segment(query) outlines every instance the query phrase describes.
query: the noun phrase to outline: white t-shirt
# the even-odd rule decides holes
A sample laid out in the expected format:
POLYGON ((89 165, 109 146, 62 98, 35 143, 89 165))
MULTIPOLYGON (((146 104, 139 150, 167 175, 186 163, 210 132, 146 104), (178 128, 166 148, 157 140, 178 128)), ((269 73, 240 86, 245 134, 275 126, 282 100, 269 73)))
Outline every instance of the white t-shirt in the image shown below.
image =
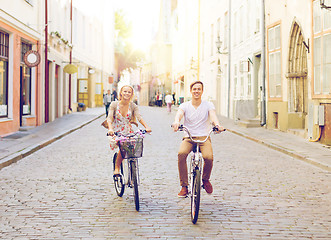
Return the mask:
POLYGON ((165 102, 168 103, 172 103, 173 99, 171 95, 170 96, 169 94, 165 96, 165 102))
MULTIPOLYGON (((187 101, 189 102, 182 103, 178 108, 184 111, 184 126, 186 126, 189 130, 192 136, 207 136, 210 130, 209 115, 209 111, 211 110, 215 110, 214 104, 210 102, 206 101, 202 101, 198 108, 196 110, 193 106, 191 101, 187 101)), ((186 133, 184 135, 188 136, 186 133)))

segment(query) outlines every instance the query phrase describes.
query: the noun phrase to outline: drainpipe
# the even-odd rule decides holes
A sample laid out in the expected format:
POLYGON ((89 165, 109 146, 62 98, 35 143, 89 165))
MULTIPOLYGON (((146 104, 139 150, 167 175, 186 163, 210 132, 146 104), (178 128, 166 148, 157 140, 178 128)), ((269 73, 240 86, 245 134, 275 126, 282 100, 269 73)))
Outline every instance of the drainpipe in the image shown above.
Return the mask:
POLYGON ((230 118, 230 103, 231 97, 230 99, 231 91, 231 0, 229 0, 229 20, 228 27, 229 25, 228 43, 228 95, 228 102, 227 117, 230 118))
POLYGON ((48 0, 45 0, 45 122, 48 122, 49 120, 49 79, 49 74, 48 55, 48 0))
POLYGON ((261 106, 261 126, 264 126, 266 123, 266 88, 265 90, 266 85, 265 80, 266 76, 266 72, 265 61, 266 54, 265 33, 265 0, 262 0, 261 2, 262 6, 261 7, 262 11, 261 18, 261 24, 262 44, 261 60, 262 70, 262 87, 261 106))
POLYGON ((200 27, 200 10, 201 4, 200 0, 198 0, 198 47, 197 64, 197 79, 199 82, 200 78, 200 30, 201 32, 200 27))
MULTIPOLYGON (((72 0, 71 0, 70 13, 70 29, 71 27, 70 35, 71 33, 70 40, 71 45, 70 52, 70 56, 69 63, 72 64, 72 46, 73 48, 72 39, 72 0)), ((69 97, 68 102, 69 100, 69 105, 68 107, 70 111, 72 111, 71 104, 71 82, 72 74, 69 74, 69 87, 68 89, 69 93, 69 97)))

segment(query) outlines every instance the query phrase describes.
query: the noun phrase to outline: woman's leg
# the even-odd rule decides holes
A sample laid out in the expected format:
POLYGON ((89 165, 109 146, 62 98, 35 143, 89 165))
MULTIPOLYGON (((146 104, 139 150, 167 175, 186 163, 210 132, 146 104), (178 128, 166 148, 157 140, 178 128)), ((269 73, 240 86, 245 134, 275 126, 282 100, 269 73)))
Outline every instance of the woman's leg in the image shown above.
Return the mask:
POLYGON ((116 174, 120 174, 120 167, 123 160, 120 150, 117 155, 117 157, 115 165, 114 175, 116 174))

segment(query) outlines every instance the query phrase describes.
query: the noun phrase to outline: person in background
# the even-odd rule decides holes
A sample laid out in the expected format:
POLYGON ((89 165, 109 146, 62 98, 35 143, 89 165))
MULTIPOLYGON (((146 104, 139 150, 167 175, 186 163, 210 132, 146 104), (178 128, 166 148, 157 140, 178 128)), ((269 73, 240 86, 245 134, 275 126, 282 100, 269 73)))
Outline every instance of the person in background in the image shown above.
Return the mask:
POLYGON ((155 98, 155 99, 156 104, 154 105, 159 106, 159 92, 157 92, 155 98))
POLYGON ((112 101, 116 101, 117 99, 117 93, 115 89, 116 88, 113 88, 112 97, 112 101))
POLYGON ((171 113, 171 108, 173 100, 172 96, 171 94, 167 92, 167 95, 165 97, 165 102, 167 105, 167 112, 170 113, 171 113))
POLYGON ((173 104, 176 105, 176 102, 175 93, 174 91, 172 95, 173 99, 173 104))
POLYGON ((159 107, 162 107, 163 103, 163 94, 161 93, 159 93, 159 107))
POLYGON ((107 94, 104 94, 103 99, 103 104, 105 105, 106 113, 106 118, 108 115, 108 109, 112 101, 112 97, 110 89, 109 91, 108 89, 107 94))

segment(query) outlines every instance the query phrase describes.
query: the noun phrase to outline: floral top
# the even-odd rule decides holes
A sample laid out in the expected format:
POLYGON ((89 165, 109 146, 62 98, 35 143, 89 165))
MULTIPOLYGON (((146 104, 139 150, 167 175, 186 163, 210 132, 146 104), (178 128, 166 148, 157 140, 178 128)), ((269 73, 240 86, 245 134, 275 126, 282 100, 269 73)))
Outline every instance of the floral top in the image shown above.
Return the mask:
MULTIPOLYGON (((129 106, 128 113, 127 112, 126 116, 123 116, 120 111, 119 105, 118 104, 115 113, 114 120, 112 124, 114 132, 119 132, 123 134, 126 134, 133 133, 133 130, 130 122, 132 121, 132 112, 129 106)), ((117 148, 117 138, 114 134, 114 136, 110 137, 110 147, 113 151, 116 147, 117 148)))

